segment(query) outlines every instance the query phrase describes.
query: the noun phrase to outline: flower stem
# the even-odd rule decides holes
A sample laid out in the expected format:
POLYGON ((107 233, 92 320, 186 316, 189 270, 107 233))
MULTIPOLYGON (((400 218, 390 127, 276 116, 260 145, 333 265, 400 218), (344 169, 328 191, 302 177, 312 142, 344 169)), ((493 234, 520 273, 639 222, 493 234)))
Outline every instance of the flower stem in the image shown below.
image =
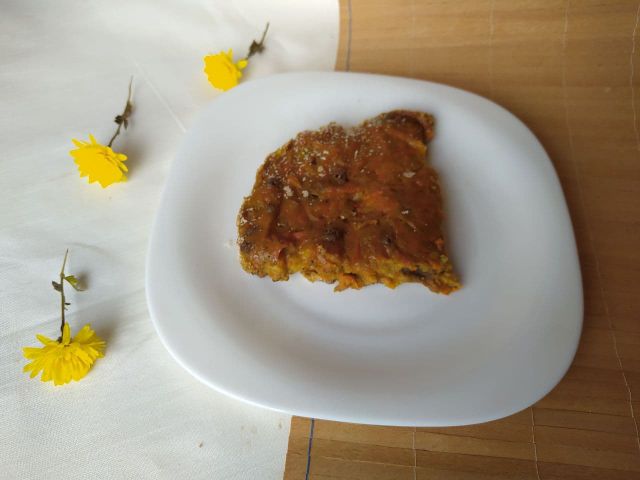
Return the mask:
POLYGON ((249 48, 248 53, 246 57, 247 60, 252 56, 257 53, 261 53, 264 49, 264 43, 269 27, 269 22, 267 22, 265 29, 259 42, 253 41, 249 48))
POLYGON ((120 115, 116 116, 115 121, 118 125, 118 126, 115 132, 108 143, 108 147, 111 147, 114 141, 119 134, 123 125, 127 128, 128 118, 131 112, 132 108, 131 99, 133 75, 130 79, 128 90, 128 95, 124 110, 120 115))
POLYGON ((66 301, 64 293, 65 274, 64 272, 68 255, 68 248, 65 252, 65 254, 62 266, 60 273, 60 283, 61 305, 61 339, 63 334, 65 323, 65 310, 66 306, 65 303, 66 301))

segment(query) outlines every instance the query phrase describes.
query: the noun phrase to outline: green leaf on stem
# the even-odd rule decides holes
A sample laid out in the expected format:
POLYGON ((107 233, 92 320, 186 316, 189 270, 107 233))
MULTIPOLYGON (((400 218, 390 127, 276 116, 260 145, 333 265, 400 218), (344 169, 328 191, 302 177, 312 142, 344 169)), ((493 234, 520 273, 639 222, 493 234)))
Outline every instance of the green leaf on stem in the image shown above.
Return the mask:
POLYGON ((73 275, 68 275, 63 278, 77 291, 81 291, 84 290, 81 286, 78 279, 73 275))

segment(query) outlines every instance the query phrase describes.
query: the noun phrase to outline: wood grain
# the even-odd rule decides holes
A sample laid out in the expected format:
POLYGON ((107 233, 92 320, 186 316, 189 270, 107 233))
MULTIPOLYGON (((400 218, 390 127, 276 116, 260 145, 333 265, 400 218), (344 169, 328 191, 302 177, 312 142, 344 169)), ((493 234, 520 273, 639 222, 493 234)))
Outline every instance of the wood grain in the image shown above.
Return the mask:
POLYGON ((548 151, 561 181, 573 221, 580 256, 585 296, 585 328, 574 363, 562 382, 536 405, 510 418, 477 426, 424 429, 364 426, 316 420, 310 443, 310 419, 293 418, 285 479, 387 479, 581 479, 640 479, 640 440, 637 433, 640 408, 640 56, 639 1, 605 0, 340 0, 341 30, 336 69, 397 75, 445 83, 483 95, 509 109, 529 126, 548 151))

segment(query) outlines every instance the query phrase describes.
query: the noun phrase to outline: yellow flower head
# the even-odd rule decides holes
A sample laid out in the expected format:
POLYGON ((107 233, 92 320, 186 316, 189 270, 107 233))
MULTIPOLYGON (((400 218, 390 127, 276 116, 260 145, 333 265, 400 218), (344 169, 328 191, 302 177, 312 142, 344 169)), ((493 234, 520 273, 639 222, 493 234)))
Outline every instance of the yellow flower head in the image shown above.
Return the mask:
POLYGON ((125 181, 127 176, 123 173, 129 171, 123 162, 127 160, 127 156, 113 151, 110 147, 99 144, 93 135, 89 135, 90 142, 85 142, 74 139, 72 141, 79 148, 69 151, 78 167, 81 177, 88 176, 89 184, 98 181, 103 189, 115 182, 125 181))
POLYGON ((248 61, 245 59, 240 60, 236 63, 233 62, 233 53, 231 49, 227 52, 221 52, 217 54, 205 56, 204 59, 205 66, 204 71, 207 76, 209 81, 214 87, 225 91, 237 86, 239 80, 242 76, 242 70, 247 67, 248 61))
POLYGON ((30 378, 34 378, 42 371, 41 382, 53 381, 56 386, 68 383, 72 380, 78 381, 85 376, 97 358, 104 356, 105 342, 97 336, 87 323, 72 340, 69 325, 65 323, 61 340, 52 340, 42 335, 36 335, 37 339, 45 346, 41 347, 23 347, 24 357, 32 361, 23 367, 25 372, 31 371, 30 378))

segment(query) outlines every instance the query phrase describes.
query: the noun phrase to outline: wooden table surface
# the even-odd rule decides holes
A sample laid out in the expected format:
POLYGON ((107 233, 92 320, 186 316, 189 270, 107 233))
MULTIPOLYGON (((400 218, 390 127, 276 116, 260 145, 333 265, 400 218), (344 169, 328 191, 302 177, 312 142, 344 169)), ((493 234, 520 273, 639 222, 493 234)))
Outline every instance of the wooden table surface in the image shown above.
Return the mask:
POLYGON ((341 28, 337 70, 391 74, 445 83, 483 95, 510 110, 530 127, 548 151, 560 178, 575 228, 583 276, 585 308, 583 336, 573 365, 561 383, 539 403, 507 419, 469 427, 437 428, 374 427, 299 418, 293 418, 284 479, 439 479, 640 479, 640 443, 637 418, 640 413, 640 89, 640 49, 638 37, 639 1, 551 0, 341 0, 341 28))

